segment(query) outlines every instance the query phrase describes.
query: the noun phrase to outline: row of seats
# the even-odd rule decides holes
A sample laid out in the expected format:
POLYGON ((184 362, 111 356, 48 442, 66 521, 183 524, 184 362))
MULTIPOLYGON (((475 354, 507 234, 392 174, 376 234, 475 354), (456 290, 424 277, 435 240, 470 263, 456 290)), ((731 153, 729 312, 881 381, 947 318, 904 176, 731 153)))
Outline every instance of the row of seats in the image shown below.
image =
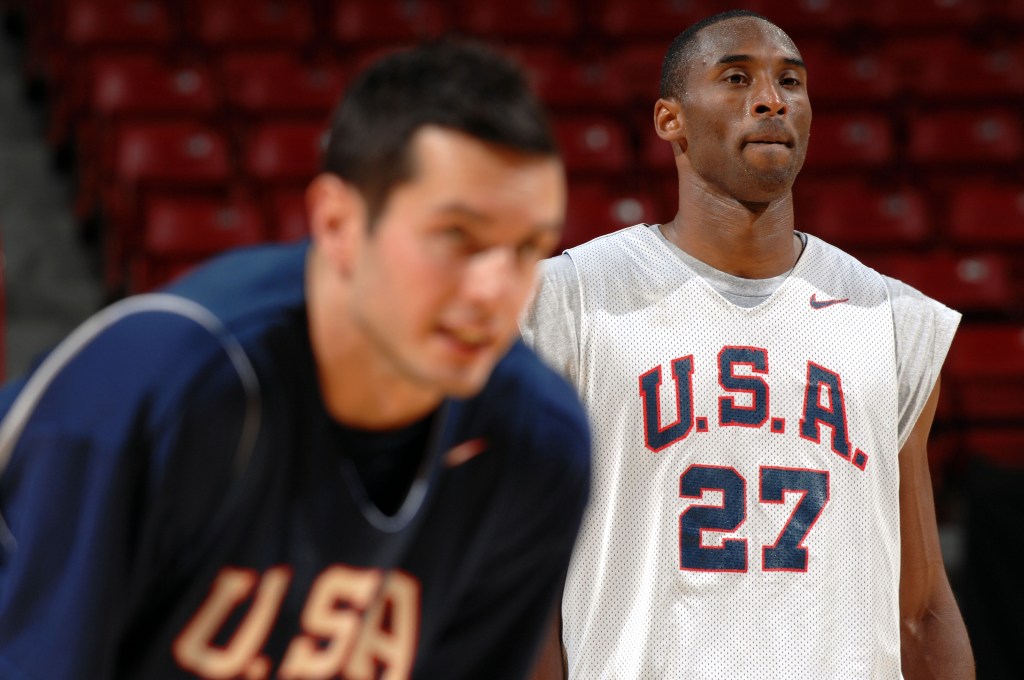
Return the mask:
MULTIPOLYGON (((973 107, 955 104, 908 111, 902 115, 869 110, 816 113, 812 125, 812 141, 809 146, 805 168, 835 171, 853 170, 859 172, 884 169, 902 163, 927 169, 931 166, 961 167, 966 164, 1003 166, 1015 170, 1024 156, 1024 119, 1018 109, 1007 107, 973 107)), ((653 168, 672 168, 672 158, 667 148, 655 134, 648 120, 640 130, 645 135, 642 159, 644 165, 653 168)), ((615 127, 615 121, 606 118, 599 122, 610 129, 615 127)))
MULTIPOLYGON (((801 54, 808 67, 808 87, 814 104, 827 107, 855 105, 887 108, 908 101, 928 103, 962 97, 1001 101, 1024 95, 1024 49, 1018 39, 1004 39, 994 36, 972 39, 959 31, 925 36, 902 36, 859 43, 845 43, 824 37, 819 33, 797 41, 801 54)), ((658 83, 666 43, 628 44, 603 50, 595 56, 584 54, 577 58, 590 69, 603 68, 608 72, 597 74, 620 95, 615 101, 652 99, 650 89, 637 87, 642 83, 658 83)), ((524 47, 521 51, 528 66, 535 63, 543 84, 549 82, 555 89, 559 70, 545 66, 543 52, 531 57, 531 50, 524 47), (549 73, 554 82, 543 77, 549 73)))
MULTIPOLYGON (((665 45, 678 30, 714 9, 713 3, 671 1, 642 4, 613 0, 535 0, 519 3, 479 0, 465 3, 435 0, 213 0, 174 3, 155 0, 54 0, 29 3, 23 0, 34 21, 32 66, 61 93, 83 81, 82 66, 92 57, 140 50, 179 61, 203 61, 211 69, 218 58, 240 50, 276 49, 326 62, 340 62, 347 73, 386 47, 454 29, 509 42, 536 74, 540 91, 556 105, 649 103, 654 96, 665 45), (311 44, 308 37, 327 26, 335 27, 331 35, 311 44), (564 16, 585 18, 582 26, 564 16), (183 26, 197 26, 192 35, 183 26), (193 38, 179 40, 181 31, 193 38)), ((939 32, 882 34, 870 39, 836 40, 824 28, 851 25, 850 10, 827 0, 764 0, 745 4, 809 29, 798 41, 812 72, 829 74, 811 81, 816 100, 823 104, 869 102, 876 105, 912 96, 927 100, 963 96, 1004 99, 1024 94, 1024 54, 1017 30, 1005 31, 1017 15, 1019 0, 983 3, 960 0, 915 0, 858 4, 864 16, 889 17, 897 26, 917 19, 939 32), (967 32, 973 16, 995 18, 988 30, 967 32), (950 16, 948 23, 934 21, 937 16, 950 16)))
MULTIPOLYGON (((136 186, 123 194, 117 207, 126 213, 113 223, 122 226, 107 239, 110 262, 126 262, 126 268, 108 271, 108 284, 116 284, 127 275, 129 290, 148 290, 210 255, 230 247, 266 241, 295 239, 307 234, 302 181, 261 191, 236 186, 232 191, 187 191, 136 186)), ((1010 319, 1024 316, 1024 221, 1007 230, 1017 238, 1009 252, 1001 245, 1005 239, 987 245, 983 239, 969 240, 955 248, 903 247, 886 242, 884 221, 874 218, 873 207, 883 211, 908 199, 907 190, 891 192, 886 200, 884 192, 844 181, 824 190, 845 196, 817 222, 800 204, 797 210, 798 226, 853 253, 875 269, 899 279, 976 318, 991 317, 1010 319), (834 230, 838 222, 826 218, 838 215, 849 220, 841 231, 834 230)), ((641 190, 630 191, 591 181, 574 181, 570 187, 570 198, 562 247, 568 247, 613 230, 641 222, 656 223, 670 219, 675 212, 669 198, 641 190)), ((966 201, 974 194, 984 195, 991 187, 980 185, 965 189, 966 201)))
POLYGON ((964 461, 973 458, 981 458, 998 467, 1019 469, 1024 460, 1024 325, 1018 322, 997 324, 985 323, 963 324, 956 335, 943 371, 939 406, 929 445, 929 459, 934 487, 938 492, 947 484, 946 477, 962 471, 964 461))
POLYGON ((1013 249, 1024 250, 1024 186, 1020 182, 998 181, 965 173, 954 182, 937 181, 930 186, 926 180, 917 184, 880 185, 857 178, 826 179, 807 176, 800 179, 794 189, 797 214, 800 222, 812 226, 817 234, 841 247, 860 251, 922 249, 944 244, 954 248, 1013 249))
MULTIPOLYGON (((54 100, 50 139, 61 144, 71 136, 86 146, 80 155, 88 158, 96 121, 186 116, 215 122, 243 123, 262 118, 299 117, 326 119, 338 96, 362 61, 322 60, 308 64, 285 52, 231 54, 213 63, 169 64, 158 54, 107 55, 82 62, 76 75, 54 100)), ((903 156, 914 163, 1014 162, 1020 158, 1024 145, 1019 104, 1024 98, 1024 47, 1018 65, 1011 70, 1021 82, 1019 88, 991 82, 992 92, 1003 92, 1004 101, 948 96, 936 103, 912 102, 897 108, 875 107, 868 96, 839 110, 821 106, 814 125, 815 139, 808 161, 811 166, 881 166, 903 156)), ((668 149, 651 132, 649 111, 656 97, 657 73, 643 80, 648 91, 644 105, 626 106, 625 78, 615 84, 613 61, 601 67, 549 51, 533 51, 520 54, 533 73, 541 95, 559 117, 590 113, 591 122, 569 151, 578 154, 580 167, 620 170, 625 167, 630 134, 642 135, 642 162, 654 168, 672 168, 668 149)), ((851 84, 843 88, 859 97, 864 90, 851 84)))
MULTIPOLYGON (((101 173, 107 182, 130 181, 152 174, 174 173, 204 181, 232 176, 235 162, 243 176, 260 181, 291 181, 316 172, 327 128, 326 116, 248 120, 226 125, 219 120, 185 117, 168 112, 167 116, 140 117, 123 120, 100 116, 79 119, 75 138, 86 190, 92 190, 90 175, 101 173)), ((821 114, 815 117, 805 168, 806 176, 865 175, 872 171, 892 173, 900 168, 915 172, 1002 169, 1013 180, 1024 155, 1024 122, 1016 111, 983 108, 938 110, 907 116, 906 140, 901 140, 891 119, 875 113, 821 114)), ((553 122, 569 174, 612 179, 638 173, 656 176, 673 172, 675 167, 670 145, 657 137, 649 121, 637 119, 632 126, 615 117, 600 114, 561 114, 553 122)))
MULTIPOLYGON (((191 115, 253 115, 326 111, 356 71, 381 53, 380 49, 343 56, 319 54, 306 58, 288 51, 229 52, 213 58, 177 58, 157 48, 144 51, 102 52, 77 61, 69 78, 54 89, 58 125, 65 125, 84 112, 108 115, 148 114, 174 110, 191 115)), ((813 102, 821 109, 869 109, 883 115, 895 107, 913 112, 920 118, 933 106, 948 107, 1017 105, 1024 96, 1024 45, 973 47, 954 35, 940 39, 902 41, 870 55, 849 53, 821 42, 809 42, 803 49, 810 71, 808 86, 813 102)), ((605 51, 601 55, 568 53, 552 47, 519 47, 508 48, 527 67, 543 100, 555 109, 597 109, 608 112, 643 111, 645 116, 656 98, 664 45, 605 51)))
POLYGON ((829 0, 657 0, 641 3, 619 0, 336 0, 124 0, 51 0, 35 3, 37 15, 47 19, 49 29, 73 46, 134 43, 161 44, 187 39, 215 48, 228 45, 269 43, 300 46, 322 36, 344 42, 385 42, 438 34, 450 28, 500 38, 563 40, 588 32, 602 39, 643 39, 674 36, 682 28, 707 15, 733 7, 744 7, 764 14, 795 35, 848 30, 852 26, 887 32, 958 30, 987 23, 1024 23, 1024 6, 1017 0, 865 0, 855 4, 829 0))
POLYGON ((851 249, 852 253, 877 270, 902 281, 941 301, 947 305, 968 314, 979 316, 986 313, 1002 317, 1020 317, 1024 310, 1024 280, 1020 280, 1017 273, 1024 265, 1024 257, 1009 257, 998 251, 988 251, 965 255, 957 252, 944 250, 915 253, 886 254, 860 253, 851 249))
MULTIPOLYGON (((991 251, 1019 257, 1024 255, 1024 184, 964 174, 951 183, 945 175, 931 187, 927 182, 892 184, 881 184, 859 177, 833 177, 805 174, 794 187, 797 224, 831 243, 865 256, 892 251, 897 254, 924 253, 939 247, 954 249, 962 255, 991 251)), ((573 181, 569 205, 568 242, 578 243, 615 228, 642 221, 659 221, 675 213, 676 182, 674 173, 668 173, 656 183, 632 181, 586 179, 573 181)))
POLYGON ((936 511, 940 525, 953 520, 948 515, 957 513, 957 502, 965 487, 969 466, 972 461, 984 461, 986 467, 1009 470, 1020 470, 1024 461, 1024 429, 1018 424, 989 426, 983 425, 957 426, 953 423, 936 418, 928 444, 928 454, 932 488, 936 496, 936 511))
POLYGON ((957 419, 984 424, 1024 424, 1024 324, 977 324, 964 327, 959 331, 947 362, 944 374, 955 390, 958 399, 954 405, 957 419))
MULTIPOLYGON (((59 125, 85 109, 108 114, 149 111, 174 105, 194 114, 226 113, 247 114, 324 110, 358 70, 383 50, 372 50, 347 54, 319 53, 305 57, 286 50, 232 51, 210 58, 179 56, 158 50, 99 52, 74 61, 66 77, 55 82, 59 125)), ((894 107, 945 105, 1013 104, 1024 97, 1024 45, 972 45, 952 34, 941 38, 901 41, 868 52, 854 52, 820 41, 809 41, 801 47, 809 69, 808 86, 814 104, 823 109, 869 108, 884 112, 894 107)), ((526 66, 542 99, 555 109, 648 110, 656 98, 665 45, 656 44, 576 54, 549 47, 509 46, 508 50, 526 66)))
MULTIPOLYGON (((160 120, 90 120, 78 130, 79 156, 87 164, 99 161, 116 179, 152 172, 190 172, 189 159, 215 164, 195 169, 203 173, 228 174, 227 166, 240 154, 243 173, 261 180, 315 171, 327 127, 326 119, 265 119, 234 126, 175 116, 160 120)), ((912 117, 906 142, 899 146, 890 120, 873 113, 817 115, 805 166, 809 175, 890 171, 906 165, 917 172, 1003 168, 1010 177, 1024 158, 1024 126, 1019 116, 1005 110, 944 110, 912 117)), ((675 169, 671 147, 639 120, 634 128, 606 115, 571 114, 555 117, 554 126, 569 172, 581 176, 619 177, 636 171, 658 174, 675 169)))
MULTIPOLYGON (((892 134, 872 133, 884 120, 857 116, 820 116, 815 120, 805 173, 797 190, 806 219, 838 242, 865 245, 927 245, 940 233, 952 244, 1002 245, 1024 243, 1024 194, 1013 172, 1024 150, 1019 120, 1012 128, 1004 112, 937 112, 913 126, 907 153, 920 169, 955 170, 963 182, 938 186, 932 191, 901 185, 894 189, 875 188, 856 170, 892 170, 895 152, 878 145, 878 138, 892 143, 892 134), (975 179, 964 169, 1005 167, 1007 180, 999 183, 982 174, 975 179), (984 132, 989 124, 1012 130, 996 141, 986 139, 984 132), (941 210, 929 209, 937 201, 941 210)), ((197 186, 208 187, 242 181, 260 185, 302 184, 319 171, 326 132, 326 121, 301 119, 260 120, 231 129, 193 119, 173 118, 156 120, 112 122, 101 118, 78 129, 81 210, 99 204, 109 214, 111 191, 143 185, 197 186)), ((574 115, 556 118, 555 128, 571 178, 612 186, 647 179, 647 193, 673 198, 674 164, 669 145, 650 132, 638 151, 628 128, 611 117, 574 115)))
POLYGON ((232 248, 273 241, 287 241, 303 238, 308 232, 303 191, 297 189, 277 190, 259 199, 250 193, 224 197, 182 196, 171 194, 158 194, 145 200, 141 213, 142 233, 128 261, 126 274, 131 289, 139 291, 149 290, 169 281, 211 256, 232 248))
MULTIPOLYGON (((822 172, 811 151, 804 177, 795 189, 806 220, 840 243, 858 245, 928 245, 938 233, 954 245, 1020 245, 1024 240, 1024 190, 1017 181, 999 182, 962 172, 959 183, 940 183, 931 191, 910 185, 893 188, 876 187, 861 176, 822 172), (938 203, 939 210, 931 210, 929 204, 938 203)), ((82 160, 96 162, 96 178, 80 178, 99 193, 116 185, 162 184, 176 186, 214 186, 241 179, 264 185, 303 183, 319 171, 326 132, 324 122, 304 121, 265 122, 246 127, 236 155, 232 139, 224 130, 190 120, 115 124, 107 137, 83 149, 82 160)), ((626 131, 601 120, 575 118, 558 120, 555 127, 571 177, 611 187, 629 182, 633 171, 656 170, 663 172, 640 174, 651 182, 647 193, 673 198, 674 166, 667 164, 643 168, 632 163, 626 131)), ((815 123, 812 146, 827 146, 828 135, 822 133, 815 123)), ((668 144, 658 139, 665 152, 670 154, 668 144)), ((947 130, 950 135, 957 129, 951 125, 947 130)))

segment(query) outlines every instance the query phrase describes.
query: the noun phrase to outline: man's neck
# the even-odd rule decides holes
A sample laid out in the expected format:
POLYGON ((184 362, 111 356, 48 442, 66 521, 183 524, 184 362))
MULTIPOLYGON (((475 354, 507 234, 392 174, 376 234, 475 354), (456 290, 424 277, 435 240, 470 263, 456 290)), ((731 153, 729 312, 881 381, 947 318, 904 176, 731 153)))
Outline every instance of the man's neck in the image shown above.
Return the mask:
POLYGON ((801 252, 802 242, 795 235, 792 196, 790 192, 780 199, 764 204, 751 205, 713 195, 700 191, 696 196, 680 195, 680 210, 672 221, 661 226, 661 230, 665 237, 685 252, 719 270, 739 277, 755 279, 768 278, 784 273, 793 267, 801 252))

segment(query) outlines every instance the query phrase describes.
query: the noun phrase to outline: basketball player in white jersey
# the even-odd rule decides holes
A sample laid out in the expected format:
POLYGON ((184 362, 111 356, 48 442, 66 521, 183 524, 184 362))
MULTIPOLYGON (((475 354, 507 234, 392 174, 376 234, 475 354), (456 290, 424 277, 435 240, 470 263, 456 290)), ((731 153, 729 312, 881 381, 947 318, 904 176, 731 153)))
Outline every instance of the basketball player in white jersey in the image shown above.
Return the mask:
MULTIPOLYGON (((526 341, 574 383, 588 407, 596 438, 592 496, 567 577, 561 612, 567 676, 573 680, 648 679, 697 680, 864 680, 974 677, 971 648, 942 564, 925 447, 937 402, 939 372, 961 316, 899 282, 881 275, 825 242, 795 229, 791 188, 804 160, 811 124, 806 68, 792 39, 764 17, 741 11, 711 17, 678 36, 667 52, 654 122, 658 135, 673 147, 678 173, 679 211, 670 223, 635 226, 591 241, 547 262, 535 304, 521 325, 526 341)), ((535 677, 562 678, 556 637, 535 677)))

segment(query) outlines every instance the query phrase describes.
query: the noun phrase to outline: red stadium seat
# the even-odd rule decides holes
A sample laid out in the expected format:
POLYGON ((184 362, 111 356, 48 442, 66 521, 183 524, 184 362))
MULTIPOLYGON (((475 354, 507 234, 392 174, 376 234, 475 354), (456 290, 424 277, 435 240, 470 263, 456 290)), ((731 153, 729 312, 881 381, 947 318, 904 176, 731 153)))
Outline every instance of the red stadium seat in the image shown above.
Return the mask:
POLYGON ((598 28, 608 37, 620 41, 636 41, 651 38, 660 38, 664 44, 658 47, 663 54, 668 42, 689 25, 709 15, 708 6, 696 0, 651 0, 647 2, 628 2, 620 0, 601 0, 596 9, 596 20, 598 28))
POLYGON ((193 121, 163 121, 120 124, 115 132, 111 151, 106 161, 102 192, 103 214, 108 225, 104 240, 106 252, 105 279, 109 292, 115 292, 123 286, 127 258, 136 251, 138 236, 135 232, 140 219, 141 203, 151 190, 221 190, 232 177, 234 170, 226 136, 218 129, 193 121))
POLYGON ((990 13, 990 17, 997 22, 1024 25, 1024 0, 1002 0, 1002 2, 997 2, 989 5, 988 9, 990 13))
POLYGON ((591 110, 597 108, 613 110, 622 108, 628 100, 628 88, 621 71, 614 60, 600 60, 583 57, 573 57, 556 48, 530 48, 510 51, 512 55, 525 67, 538 94, 544 102, 550 106, 560 108, 585 108, 591 110))
POLYGON ((566 221, 562 241, 561 248, 571 247, 628 226, 658 219, 657 206, 653 197, 644 192, 631 192, 614 189, 601 182, 583 182, 570 184, 566 221))
POLYGON ((675 173, 676 167, 671 143, 660 138, 654 128, 653 120, 638 119, 636 126, 639 131, 641 140, 640 161, 645 169, 658 173, 675 173))
POLYGON ((69 0, 65 5, 65 23, 64 38, 67 46, 73 50, 85 48, 139 46, 158 49, 168 46, 176 37, 177 31, 166 3, 159 0, 69 0))
POLYGON ((349 78, 349 72, 337 62, 302 62, 290 52, 271 52, 267 53, 240 53, 225 55, 220 63, 225 83, 227 101, 232 112, 248 116, 262 117, 295 114, 318 117, 326 119, 335 105, 349 78))
POLYGON ((1015 110, 997 108, 949 110, 920 112, 908 116, 909 137, 908 154, 910 161, 919 164, 994 163, 1019 163, 1024 147, 1020 118, 1015 110))
POLYGON ((216 119, 222 109, 221 94, 218 81, 204 64, 170 64, 154 53, 120 55, 106 53, 84 60, 75 79, 82 83, 83 93, 54 114, 68 120, 63 124, 74 131, 74 143, 77 154, 77 215, 90 216, 95 210, 101 176, 100 161, 103 152, 111 146, 113 133, 122 122, 151 120, 216 119))
POLYGON ((630 169, 632 164, 631 151, 626 128, 611 117, 594 115, 586 116, 561 117, 555 120, 555 130, 567 169, 570 173, 605 174, 621 173, 630 169))
POLYGON ((207 115, 217 111, 221 106, 219 85, 206 65, 201 63, 178 66, 166 63, 153 53, 126 56, 106 55, 93 58, 89 78, 91 85, 87 112, 101 116, 144 116, 156 114, 165 114, 178 116, 207 115))
POLYGON ((894 154, 891 122, 886 115, 874 113, 826 113, 815 116, 812 126, 812 135, 806 160, 806 167, 814 169, 827 168, 861 168, 881 166, 892 161, 894 154))
POLYGON ((286 188, 273 193, 271 200, 271 222, 270 237, 275 240, 282 241, 291 241, 304 238, 309 235, 309 223, 306 209, 305 192, 301 189, 286 188))
POLYGON ((975 181, 962 183, 953 190, 948 213, 949 237, 954 244, 964 246, 1011 246, 1024 249, 1024 188, 1016 184, 999 184, 975 181))
POLYGON ((640 106, 647 107, 651 112, 660 94, 660 80, 665 46, 645 44, 624 48, 612 57, 617 64, 626 87, 629 97, 640 106))
POLYGON ((327 133, 326 123, 322 121, 283 121, 257 124, 247 136, 244 170, 248 177, 262 184, 304 184, 320 171, 322 160, 322 153, 327 133))
POLYGON ((954 341, 944 372, 955 385, 957 400, 956 408, 961 418, 968 422, 1011 423, 1020 426, 1024 421, 1024 326, 1017 324, 985 324, 981 325, 967 325, 960 329, 954 341))
POLYGON ((802 228, 839 247, 851 250, 870 248, 910 247, 923 246, 931 235, 926 199, 922 193, 909 187, 881 188, 870 186, 857 179, 831 181, 812 181, 798 182, 795 189, 798 223, 802 228))
POLYGON ((942 29, 958 31, 978 22, 982 16, 981 3, 971 0, 868 0, 859 4, 856 12, 860 19, 870 26, 886 32, 901 33, 942 29))
POLYGON ((885 104, 898 94, 901 85, 897 74, 887 61, 884 54, 843 51, 832 43, 818 40, 801 41, 800 51, 808 69, 807 88, 813 105, 837 103, 847 105, 874 104, 885 104))
POLYGON ((885 255, 865 257, 865 261, 879 271, 900 280, 947 305, 961 311, 1005 311, 1016 303, 1008 261, 998 254, 986 254, 962 256, 945 253, 931 253, 918 255, 885 255))
POLYGON ((1019 47, 974 45, 957 35, 943 35, 911 40, 901 40, 887 49, 886 54, 896 64, 904 89, 919 98, 938 101, 961 96, 975 101, 980 98, 1012 100, 1024 95, 1024 52, 1019 47))
POLYGON ((1024 379, 1024 326, 1017 324, 973 324, 960 329, 953 346, 947 368, 953 375, 961 377, 994 377, 1003 376, 1016 379, 1024 379))
POLYGON ((162 284, 184 267, 231 248, 258 243, 267 239, 263 214, 253 202, 246 200, 225 201, 195 197, 155 196, 147 200, 144 213, 144 230, 139 251, 133 259, 132 291, 145 291, 162 284))
POLYGON ((166 2, 162 0, 65 0, 54 4, 49 13, 42 16, 30 35, 32 42, 29 68, 47 81, 53 96, 55 119, 51 125, 50 138, 53 143, 64 143, 69 133, 69 117, 63 109, 82 103, 78 96, 85 96, 76 72, 80 64, 91 55, 107 52, 134 50, 152 54, 163 54, 174 44, 180 32, 166 2))
POLYGON ((456 0, 455 23, 458 28, 471 34, 521 40, 537 40, 568 39, 574 36, 580 26, 576 3, 572 0, 520 0, 514 3, 506 0, 456 0))
POLYGON ((230 177, 232 168, 227 138, 218 129, 188 120, 152 122, 131 122, 120 125, 115 133, 112 157, 111 180, 122 183, 161 182, 180 184, 221 184, 230 177))
MULTIPOLYGON (((1024 469, 1024 430, 1018 422, 1016 427, 985 427, 969 430, 965 437, 965 446, 967 454, 973 457, 983 458, 995 464, 1001 468, 1018 469, 1024 469)), ((1016 396, 1020 403, 1024 403, 1024 387, 1016 396)), ((1024 418, 1024 409, 1018 415, 1024 418)))
POLYGON ((191 33, 205 46, 215 48, 236 48, 246 46, 276 46, 283 47, 304 45, 310 43, 314 37, 311 7, 308 0, 198 0, 192 4, 190 23, 191 33))
POLYGON ((371 43, 403 43, 441 35, 450 25, 447 3, 437 0, 335 0, 332 27, 332 36, 344 45, 371 43))
POLYGON ((144 215, 145 234, 142 241, 146 254, 173 257, 203 257, 242 245, 257 243, 265 240, 266 232, 262 213, 253 201, 242 199, 228 201, 199 197, 163 196, 156 195, 147 200, 144 215))
MULTIPOLYGON (((746 9, 750 9, 767 17, 791 35, 809 34, 820 35, 822 31, 836 31, 846 27, 851 23, 855 15, 850 3, 837 0, 749 0, 741 4, 746 9)), ((801 41, 800 48, 802 53, 804 47, 801 41)))
POLYGON ((353 73, 357 73, 361 72, 384 57, 388 56, 407 48, 408 45, 396 43, 391 43, 387 44, 381 44, 362 46, 353 53, 345 57, 345 61, 346 67, 349 67, 353 73))

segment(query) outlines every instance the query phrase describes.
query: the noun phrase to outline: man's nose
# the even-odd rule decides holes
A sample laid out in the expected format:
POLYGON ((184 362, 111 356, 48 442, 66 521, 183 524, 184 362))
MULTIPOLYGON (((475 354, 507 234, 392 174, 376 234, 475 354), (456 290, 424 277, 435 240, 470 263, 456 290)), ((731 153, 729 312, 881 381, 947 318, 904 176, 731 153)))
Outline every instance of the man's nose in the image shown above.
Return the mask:
POLYGON ((786 104, 780 94, 778 85, 773 80, 763 80, 760 87, 755 90, 751 105, 751 114, 756 117, 769 116, 778 116, 785 115, 787 111, 786 104))
POLYGON ((465 294, 475 303, 487 305, 495 304, 511 293, 518 272, 516 255, 513 248, 491 247, 475 255, 468 268, 465 283, 465 294))

